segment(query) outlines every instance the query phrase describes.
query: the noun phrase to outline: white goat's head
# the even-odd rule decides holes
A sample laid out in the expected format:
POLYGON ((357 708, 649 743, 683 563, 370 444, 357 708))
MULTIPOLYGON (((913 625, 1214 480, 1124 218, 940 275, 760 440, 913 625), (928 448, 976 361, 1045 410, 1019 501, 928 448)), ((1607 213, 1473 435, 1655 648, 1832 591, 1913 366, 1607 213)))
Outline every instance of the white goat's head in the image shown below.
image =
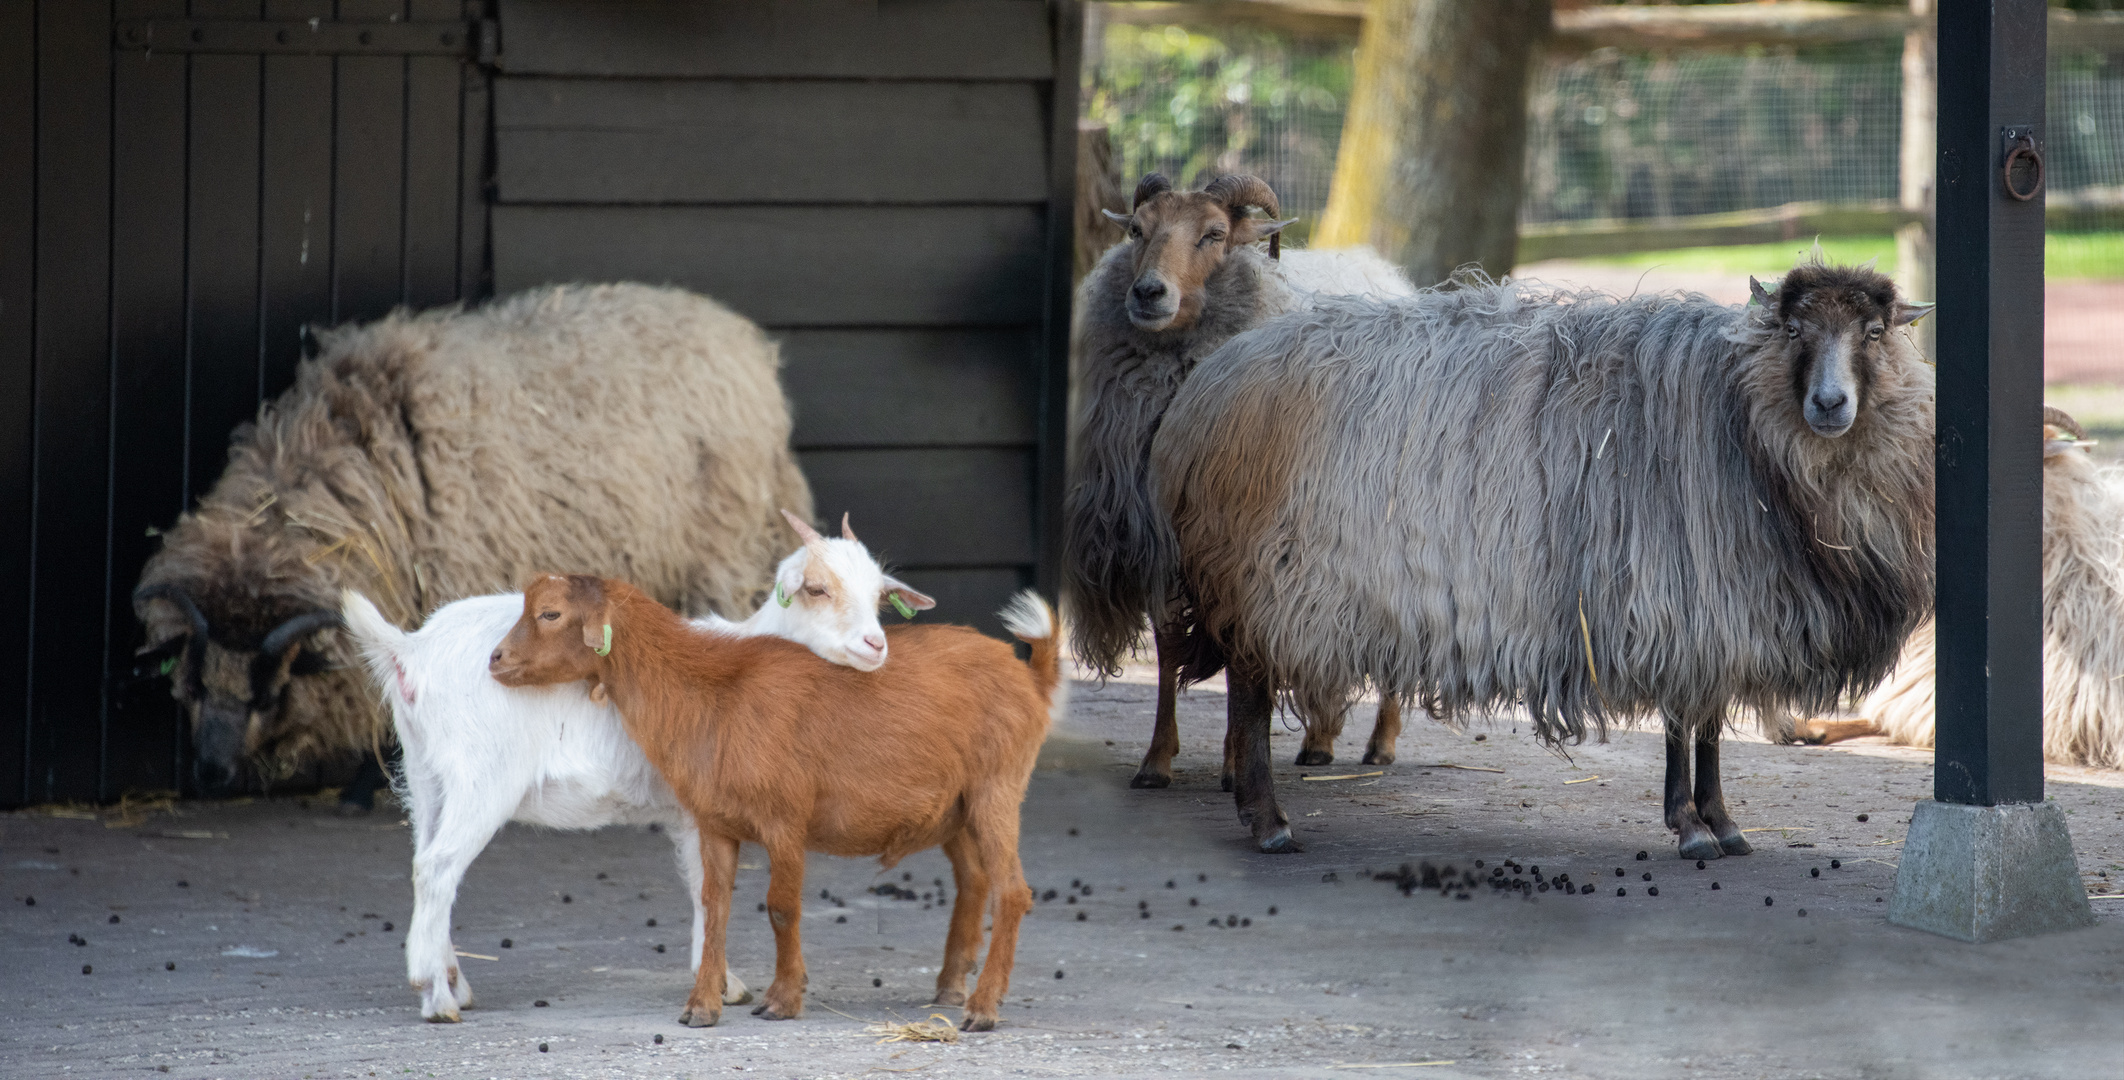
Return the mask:
POLYGON ((1891 279, 1867 267, 1832 266, 1816 261, 1796 266, 1780 283, 1774 297, 1751 277, 1751 294, 1771 315, 1784 339, 1792 389, 1805 422, 1817 435, 1834 439, 1848 432, 1863 411, 1892 329, 1912 322, 1928 313, 1933 306, 1902 301, 1891 279))
POLYGON ((934 607, 934 600, 887 574, 851 530, 845 513, 840 538, 825 538, 796 515, 782 511, 804 544, 777 566, 773 603, 789 610, 794 617, 787 619, 783 636, 799 641, 828 661, 864 671, 874 671, 886 662, 887 642, 878 615, 880 607, 890 603, 905 616, 934 607))

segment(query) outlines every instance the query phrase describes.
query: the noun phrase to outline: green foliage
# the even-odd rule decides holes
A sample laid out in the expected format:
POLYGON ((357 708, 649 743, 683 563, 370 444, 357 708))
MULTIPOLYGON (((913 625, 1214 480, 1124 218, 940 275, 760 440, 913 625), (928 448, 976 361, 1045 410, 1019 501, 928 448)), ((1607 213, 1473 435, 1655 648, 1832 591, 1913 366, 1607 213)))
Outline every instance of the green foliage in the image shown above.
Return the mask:
MULTIPOLYGON (((1678 271, 1726 274, 1777 274, 1810 251, 1809 241, 1768 244, 1677 249, 1634 253, 1585 261, 1642 268, 1657 267, 1678 271)), ((2124 231, 2075 233, 2051 232, 2046 236, 2045 273, 2047 280, 2106 279, 2124 278, 2124 231)), ((1877 258, 1880 271, 1893 275, 1897 266, 1895 243, 1890 235, 1848 237, 1823 237, 1819 241, 1827 258, 1838 263, 1860 263, 1877 258)))

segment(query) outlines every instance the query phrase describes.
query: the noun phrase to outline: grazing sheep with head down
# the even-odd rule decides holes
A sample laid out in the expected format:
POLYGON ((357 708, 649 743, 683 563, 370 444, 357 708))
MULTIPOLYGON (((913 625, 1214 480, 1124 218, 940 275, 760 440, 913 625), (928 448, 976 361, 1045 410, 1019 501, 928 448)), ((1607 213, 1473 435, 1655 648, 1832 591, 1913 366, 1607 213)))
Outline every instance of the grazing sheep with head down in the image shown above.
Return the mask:
MULTIPOLYGON (((1065 578, 1078 657, 1103 672, 1116 672, 1149 615, 1160 656, 1160 684, 1153 740, 1132 787, 1166 787, 1178 747, 1175 666, 1164 659, 1178 614, 1169 607, 1169 585, 1153 580, 1150 557, 1156 512, 1145 487, 1145 465, 1152 436, 1172 396, 1196 364, 1237 333, 1331 295, 1406 296, 1414 291, 1397 269, 1368 250, 1278 253, 1281 232, 1276 195, 1262 180, 1241 174, 1216 177, 1200 192, 1175 192, 1166 178, 1153 172, 1138 185, 1131 215, 1108 214, 1128 231, 1126 241, 1109 250, 1084 282, 1078 304, 1079 401, 1072 440, 1074 458, 1065 506, 1065 578), (1246 216, 1256 206, 1270 215, 1266 220, 1246 216), (1268 255, 1251 245, 1267 238, 1268 255)), ((1328 713, 1302 713, 1307 730, 1299 764, 1328 764, 1347 709, 1338 706, 1328 713)), ((1400 725, 1398 701, 1385 697, 1364 761, 1391 763, 1400 725)))
POLYGON ((1660 712, 1667 732, 1666 816, 1687 859, 1751 850, 1723 803, 1717 766, 1719 733, 1731 705, 1821 707, 1880 681, 1905 637, 1929 612, 1932 594, 1933 373, 1897 328, 1923 314, 1872 270, 1803 264, 1749 308, 1724 307, 1698 296, 1606 297, 1487 282, 1387 303, 1326 302, 1238 337, 1200 366, 1168 409, 1151 452, 1151 481, 1171 528, 1159 556, 1186 584, 1190 679, 1226 665, 1240 816, 1264 851, 1296 848, 1274 794, 1265 749, 1275 695, 1329 709, 1366 681, 1446 715, 1525 704, 1545 739, 1578 738, 1612 718, 1660 712))
MULTIPOLYGON (((2088 452, 2085 429, 2061 409, 2044 408, 2044 508, 2042 558, 2044 641, 2043 748, 2047 762, 2124 769, 2124 469, 2098 467, 2088 452)), ((1809 743, 1831 743, 1864 735, 1884 734, 1894 743, 1931 748, 1934 741, 1935 660, 1933 626, 1929 621, 1912 634, 1889 678, 1859 703, 1856 719, 1814 718, 1800 722, 1787 737, 1809 743)))
POLYGON ((171 658, 173 692, 191 713, 199 778, 210 790, 249 767, 268 778, 321 759, 367 752, 389 728, 336 624, 341 588, 358 588, 399 625, 458 597, 507 590, 541 566, 573 565, 629 575, 659 600, 691 611, 752 609, 781 549, 780 505, 808 517, 812 499, 788 447, 790 420, 777 376, 777 349, 755 325, 710 300, 675 289, 623 284, 538 289, 476 310, 404 314, 326 334, 321 355, 300 365, 294 386, 238 433, 227 470, 194 512, 184 515, 146 566, 133 600, 151 648, 171 658))

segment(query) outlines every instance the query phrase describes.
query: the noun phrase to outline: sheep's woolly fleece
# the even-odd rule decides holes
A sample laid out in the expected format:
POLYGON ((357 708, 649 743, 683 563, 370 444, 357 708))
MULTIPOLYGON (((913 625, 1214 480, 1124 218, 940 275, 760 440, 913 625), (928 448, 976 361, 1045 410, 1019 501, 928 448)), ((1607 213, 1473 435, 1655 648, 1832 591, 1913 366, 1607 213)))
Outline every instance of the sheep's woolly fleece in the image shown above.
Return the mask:
MULTIPOLYGON (((177 583, 199 603, 221 648, 254 650, 266 630, 301 612, 337 608, 342 586, 363 591, 399 626, 460 597, 512 589, 534 572, 560 569, 621 576, 680 609, 743 615, 759 599, 787 537, 779 506, 809 518, 812 498, 787 446, 791 422, 778 378, 777 347, 753 324, 711 300, 676 289, 624 284, 537 289, 473 311, 406 313, 325 333, 320 355, 300 365, 293 388, 262 408, 256 424, 238 430, 226 471, 195 512, 184 515, 143 571, 141 584, 177 583)), ((325 658, 338 670, 293 680, 280 720, 251 747, 264 763, 285 771, 331 751, 369 747, 387 722, 342 636, 329 632, 325 658)), ((173 604, 148 601, 138 608, 152 645, 189 629, 173 604)))
MULTIPOLYGON (((1900 332, 1869 348, 1857 421, 1840 439, 1816 436, 1801 416, 1795 355, 1770 310, 1722 306, 1700 296, 1611 297, 1517 284, 1473 283, 1383 304, 1332 300, 1240 336, 1202 363, 1167 411, 1151 452, 1150 480, 1172 527, 1158 557, 1184 578, 1194 612, 1192 673, 1221 660, 1267 676, 1300 708, 1328 708, 1367 680, 1446 715, 1525 703, 1547 737, 1579 737, 1608 720, 1663 710, 1682 729, 1722 719, 1730 706, 1826 705, 1880 681, 1904 638, 1930 612, 1933 373, 1900 332)), ((1892 284, 1870 271, 1803 265, 1785 280, 1782 302, 1895 306, 1892 284)))

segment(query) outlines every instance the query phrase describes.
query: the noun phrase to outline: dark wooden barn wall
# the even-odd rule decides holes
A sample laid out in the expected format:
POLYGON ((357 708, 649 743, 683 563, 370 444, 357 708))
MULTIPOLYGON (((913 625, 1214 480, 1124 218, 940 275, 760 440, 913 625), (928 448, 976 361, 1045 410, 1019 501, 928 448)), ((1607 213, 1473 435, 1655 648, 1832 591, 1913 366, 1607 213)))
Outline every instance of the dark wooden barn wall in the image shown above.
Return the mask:
POLYGON ((482 292, 487 269, 483 194, 488 106, 483 75, 455 57, 188 54, 114 49, 114 22, 141 19, 463 19, 462 0, 42 0, 0 5, 0 584, 13 599, 0 623, 0 805, 112 798, 128 790, 177 787, 188 739, 162 679, 129 677, 140 634, 129 597, 155 536, 221 473, 229 432, 289 383, 307 325, 377 317, 399 303, 427 306, 482 292))
POLYGON ((1016 587, 1052 584, 1054 507, 1059 503, 1078 34, 1075 5, 1029 0, 781 0, 775 3, 691 3, 678 0, 500 0, 502 43, 495 89, 496 173, 492 244, 497 292, 557 281, 627 279, 675 283, 720 299, 782 339, 800 457, 824 520, 849 512, 859 534, 941 604, 934 617, 995 628, 992 613, 1016 587))

